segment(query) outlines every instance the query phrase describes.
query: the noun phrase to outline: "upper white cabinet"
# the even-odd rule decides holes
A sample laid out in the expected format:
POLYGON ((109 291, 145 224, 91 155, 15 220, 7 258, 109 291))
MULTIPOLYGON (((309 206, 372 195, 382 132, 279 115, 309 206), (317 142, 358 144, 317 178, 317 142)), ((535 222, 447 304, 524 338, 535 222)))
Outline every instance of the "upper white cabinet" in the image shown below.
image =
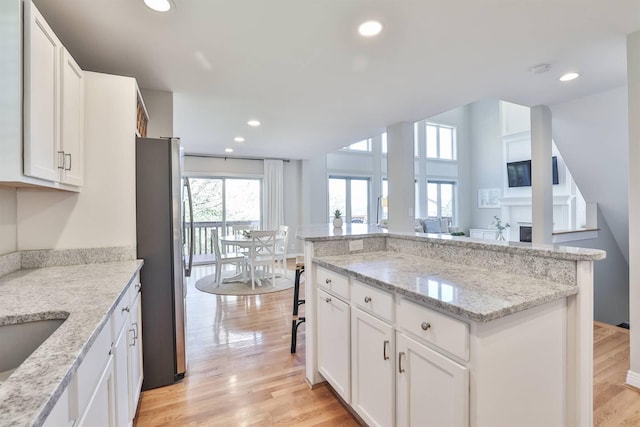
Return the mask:
POLYGON ((84 105, 84 73, 62 44, 44 18, 30 0, 7 0, 0 3, 0 15, 3 19, 3 39, 0 45, 0 61, 4 64, 0 73, 0 114, 3 118, 0 133, 0 151, 2 155, 0 162, 0 184, 15 186, 35 186, 77 191, 83 183, 84 105))
POLYGON ((32 2, 25 2, 24 7, 24 119, 24 174, 33 177, 57 182, 59 175, 58 169, 59 162, 57 158, 59 143, 60 80, 60 60, 62 44, 32 2))
POLYGON ((59 153, 62 157, 62 161, 59 167, 60 173, 60 181, 72 185, 83 186, 84 165, 84 73, 66 49, 62 47, 61 64, 61 98, 60 121, 61 128, 59 153))

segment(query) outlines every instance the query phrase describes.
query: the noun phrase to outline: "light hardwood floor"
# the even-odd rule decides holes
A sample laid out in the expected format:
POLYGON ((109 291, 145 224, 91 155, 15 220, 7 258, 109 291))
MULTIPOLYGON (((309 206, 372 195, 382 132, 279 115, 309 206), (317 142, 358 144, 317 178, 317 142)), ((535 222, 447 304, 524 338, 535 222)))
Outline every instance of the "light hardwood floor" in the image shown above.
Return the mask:
MULTIPOLYGON (((304 325, 298 329, 298 352, 294 356, 289 353, 292 301, 293 290, 257 296, 241 297, 212 295, 200 292, 193 285, 200 276, 213 273, 211 267, 196 267, 188 291, 188 371, 184 380, 174 385, 143 392, 135 425, 139 427, 154 426, 360 426, 325 385, 310 391, 304 380, 304 325)), ((627 388, 623 384, 629 365, 629 338, 627 330, 595 322, 594 328, 594 427, 640 426, 640 392, 627 388)))

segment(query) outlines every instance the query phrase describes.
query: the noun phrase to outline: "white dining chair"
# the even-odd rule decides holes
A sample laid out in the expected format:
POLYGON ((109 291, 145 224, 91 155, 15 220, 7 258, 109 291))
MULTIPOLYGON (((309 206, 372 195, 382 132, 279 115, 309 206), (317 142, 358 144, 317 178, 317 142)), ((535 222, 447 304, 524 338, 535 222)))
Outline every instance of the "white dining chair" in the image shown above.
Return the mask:
POLYGON ((280 263, 281 272, 284 277, 286 274, 287 248, 288 247, 289 227, 285 225, 279 225, 279 235, 276 242, 276 261, 280 263))
POLYGON ((214 260, 216 271, 215 275, 217 288, 219 287, 221 282, 222 264, 235 264, 237 273, 244 271, 243 266, 245 262, 245 256, 241 253, 230 253, 222 254, 220 249, 218 233, 217 229, 213 229, 211 238, 212 240, 212 245, 214 249, 214 260))
POLYGON ((251 231, 252 244, 250 248, 249 255, 245 257, 246 264, 251 270, 251 279, 252 289, 255 289, 255 276, 257 267, 263 267, 265 276, 270 266, 273 286, 275 287, 276 253, 276 237, 277 233, 274 229, 273 231, 251 231))

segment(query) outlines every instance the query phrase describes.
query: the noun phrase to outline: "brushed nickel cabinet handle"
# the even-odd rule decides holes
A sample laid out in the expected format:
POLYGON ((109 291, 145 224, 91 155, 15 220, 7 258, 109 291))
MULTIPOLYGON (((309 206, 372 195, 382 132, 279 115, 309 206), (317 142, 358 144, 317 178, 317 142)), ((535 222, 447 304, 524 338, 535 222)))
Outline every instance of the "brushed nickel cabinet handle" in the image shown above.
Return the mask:
POLYGON ((331 279, 327 278, 325 281, 326 284, 331 284, 331 279))
POLYGON ((385 340, 383 343, 383 360, 389 360, 388 351, 387 353, 388 345, 390 344, 389 340, 385 340))
POLYGON ((65 169, 64 165, 65 161, 65 152, 63 151, 57 151, 58 156, 59 154, 58 163, 58 167, 56 168, 64 170, 65 169))
POLYGON ((65 172, 66 171, 70 171, 72 166, 72 155, 69 153, 65 153, 64 156, 64 161, 63 163, 65 172), (66 159, 68 155, 69 162, 68 169, 66 166, 66 159))
POLYGON ((405 371, 405 370, 402 365, 402 360, 405 355, 405 353, 403 352, 399 352, 398 364, 399 368, 399 373, 404 373, 405 371))
POLYGON ((330 297, 329 299, 328 296, 325 300, 326 303, 330 303, 332 301, 330 297))
POLYGON ((130 312, 130 308, 128 306, 121 309, 122 314, 123 313, 126 312, 130 312))
POLYGON ((371 298, 369 296, 365 296, 364 301, 365 303, 369 303, 371 302, 371 298))
POLYGON ((422 330, 426 331, 431 328, 431 324, 427 322, 422 322, 421 326, 422 330))

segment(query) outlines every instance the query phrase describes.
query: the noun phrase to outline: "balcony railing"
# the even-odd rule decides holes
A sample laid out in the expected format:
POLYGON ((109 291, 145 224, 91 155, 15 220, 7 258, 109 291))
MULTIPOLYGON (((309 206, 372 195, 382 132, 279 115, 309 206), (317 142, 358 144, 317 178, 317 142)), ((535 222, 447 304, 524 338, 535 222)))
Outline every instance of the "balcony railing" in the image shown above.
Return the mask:
MULTIPOLYGON (((224 236, 233 234, 233 226, 250 226, 255 228, 259 228, 259 222, 255 221, 228 221, 224 222, 220 221, 208 221, 206 222, 194 222, 194 255, 206 255, 213 254, 212 239, 212 232, 214 229, 218 231, 218 236, 224 236)), ((186 233, 185 239, 188 247, 190 237, 189 233, 186 233)), ((223 244, 222 250, 225 251, 226 249, 223 244)))

